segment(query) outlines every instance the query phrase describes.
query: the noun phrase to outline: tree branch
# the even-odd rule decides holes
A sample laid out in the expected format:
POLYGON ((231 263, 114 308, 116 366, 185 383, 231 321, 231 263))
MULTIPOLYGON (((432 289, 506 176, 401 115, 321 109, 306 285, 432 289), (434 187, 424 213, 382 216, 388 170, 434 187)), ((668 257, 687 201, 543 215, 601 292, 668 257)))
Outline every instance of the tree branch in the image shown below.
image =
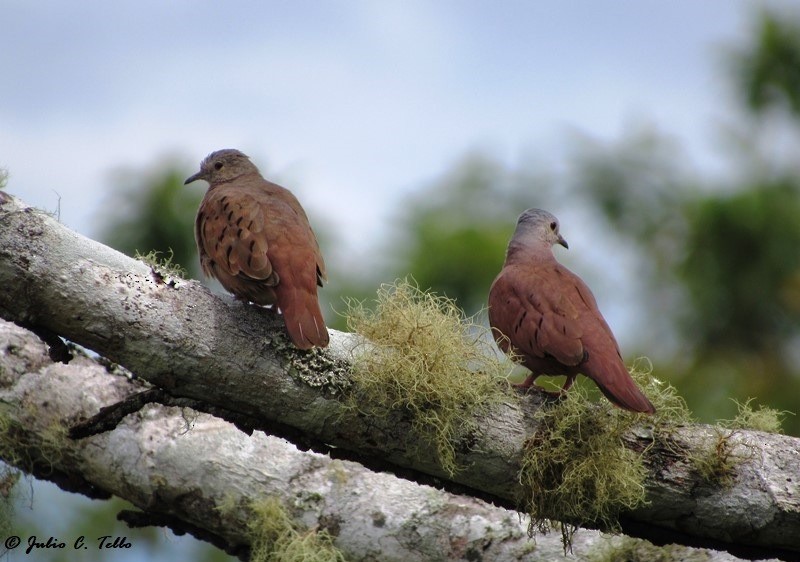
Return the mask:
MULTIPOLYGON (((0 319, 0 401, 4 405, 0 449, 3 459, 33 474, 90 497, 122 496, 143 511, 122 511, 118 517, 133 526, 158 525, 205 540, 235 556, 246 559, 253 544, 246 531, 252 519, 249 502, 276 497, 288 508, 294 520, 308 529, 327 529, 350 560, 419 561, 461 559, 496 561, 523 559, 532 561, 575 560, 564 554, 558 533, 527 539, 525 517, 469 497, 457 496, 383 473, 374 473, 357 464, 299 450, 285 440, 258 432, 247 435, 223 420, 185 408, 148 404, 140 411, 127 417, 113 430, 79 440, 68 439, 65 427, 96 412, 99 406, 119 403, 142 392, 142 382, 112 374, 89 357, 78 357, 67 365, 50 361, 46 346, 32 333, 0 319)), ((576 534, 573 551, 581 556, 602 549, 616 550, 620 541, 586 529, 576 534)), ((733 557, 716 553, 701 553, 704 560, 732 561, 733 557)), ((678 549, 675 561, 692 552, 687 549, 678 549)))
MULTIPOLYGON (((468 493, 513 508, 522 490, 517 480, 524 441, 535 429, 531 416, 537 405, 534 399, 505 403, 480 422, 480 428, 457 453, 457 463, 466 468, 451 478, 442 470, 431 447, 420 446, 402 413, 383 419, 361 416, 344 408, 339 398, 348 386, 348 358, 357 341, 352 335, 332 331, 331 349, 308 353, 297 351, 285 340, 280 320, 261 309, 213 296, 198 283, 154 274, 148 266, 70 231, 43 213, 6 196, 0 202, 0 287, 0 316, 28 326, 43 328, 87 347, 120 364, 175 397, 189 398, 258 420, 259 427, 297 442, 302 447, 326 451, 333 444, 336 454, 422 482, 434 482, 454 491, 468 493)), ((788 558, 800 552, 800 441, 789 437, 742 431, 732 438, 759 452, 738 467, 729 487, 706 486, 686 459, 660 450, 646 456, 650 471, 647 487, 649 505, 626 514, 622 522, 624 531, 664 542, 693 541, 753 556, 776 554, 788 558)), ((698 425, 679 430, 674 438, 684 451, 700 451, 714 434, 711 427, 698 425)), ((641 447, 644 436, 630 435, 630 446, 641 447)))

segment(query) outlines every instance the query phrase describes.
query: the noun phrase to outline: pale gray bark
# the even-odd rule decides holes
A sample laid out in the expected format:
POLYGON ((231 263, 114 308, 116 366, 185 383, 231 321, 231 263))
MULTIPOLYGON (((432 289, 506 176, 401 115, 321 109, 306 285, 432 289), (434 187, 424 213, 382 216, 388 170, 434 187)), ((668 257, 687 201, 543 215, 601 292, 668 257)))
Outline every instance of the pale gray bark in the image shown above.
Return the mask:
POLYGON ((622 548, 660 554, 661 560, 738 561, 728 553, 678 547, 657 550, 645 541, 616 538, 583 529, 574 536, 573 554, 565 557, 559 533, 537 536, 533 542, 526 535, 527 520, 516 513, 470 497, 451 494, 387 474, 373 472, 356 463, 300 450, 285 440, 257 431, 248 436, 228 422, 190 409, 152 405, 127 418, 113 430, 81 440, 71 440, 64 435, 67 424, 93 415, 100 407, 117 402, 143 389, 143 383, 112 373, 92 359, 81 356, 66 364, 52 362, 40 338, 20 327, 0 319, 0 401, 4 406, 0 448, 5 459, 23 468, 93 496, 109 493, 125 498, 157 520, 165 514, 173 526, 189 530, 243 556, 249 547, 247 502, 277 497, 299 523, 309 529, 326 529, 336 538, 335 544, 352 561, 428 562, 437 560, 530 561, 598 560, 603 553, 612 556, 622 548))
MULTIPOLYGON (((458 464, 467 467, 451 479, 440 467, 431 447, 420 447, 402 415, 386 419, 364 418, 344 410, 338 397, 347 387, 348 354, 355 344, 354 336, 333 332, 331 349, 307 354, 295 350, 283 339, 280 321, 253 307, 213 296, 197 282, 162 278, 147 266, 67 230, 50 217, 6 196, 0 207, 0 316, 30 326, 46 329, 98 352, 175 396, 189 397, 253 417, 263 429, 321 450, 328 444, 338 447, 335 452, 369 465, 394 470, 423 483, 439 477, 444 485, 513 507, 521 491, 516 478, 522 445, 533 430, 531 415, 535 400, 509 402, 492 411, 469 438, 471 447, 458 447, 458 464)), ((669 542, 695 541, 700 544, 720 544, 726 548, 753 546, 757 553, 779 549, 800 554, 800 441, 789 437, 741 431, 735 438, 746 441, 760 452, 739 466, 729 487, 704 486, 685 457, 661 451, 647 456, 651 472, 647 485, 649 505, 623 517, 623 530, 669 542)), ((676 438, 689 452, 706 446, 707 426, 692 426, 679 431, 676 438)), ((641 446, 649 437, 631 435, 631 447, 641 446)))

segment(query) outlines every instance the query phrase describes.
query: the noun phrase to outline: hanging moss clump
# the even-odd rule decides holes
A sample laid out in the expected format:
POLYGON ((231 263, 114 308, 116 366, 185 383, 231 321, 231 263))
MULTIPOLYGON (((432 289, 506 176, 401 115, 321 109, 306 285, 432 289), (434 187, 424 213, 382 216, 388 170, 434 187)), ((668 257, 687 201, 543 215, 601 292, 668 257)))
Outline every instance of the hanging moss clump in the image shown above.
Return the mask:
POLYGON ((351 406, 371 415, 384 416, 399 410, 409 412, 413 431, 435 446, 442 467, 451 475, 458 469, 455 459, 455 447, 459 440, 476 427, 476 417, 510 396, 510 390, 506 380, 512 364, 497 355, 487 328, 477 324, 463 313, 451 299, 422 291, 407 279, 380 286, 374 308, 367 308, 363 303, 350 301, 345 315, 349 329, 365 337, 364 348, 356 351, 353 364, 351 406))
POLYGON ((554 525, 560 528, 565 551, 570 549, 572 536, 580 526, 586 525, 612 531, 618 529, 619 514, 644 504, 646 500, 644 483, 647 473, 641 454, 625 446, 622 438, 638 425, 650 425, 654 435, 672 425, 687 422, 692 418, 685 404, 672 387, 657 380, 650 375, 649 368, 634 367, 632 375, 656 407, 657 415, 648 417, 642 414, 634 414, 614 407, 606 400, 590 400, 590 386, 578 383, 556 403, 544 407, 535 414, 539 429, 528 441, 524 453, 519 479, 525 491, 523 507, 531 516, 529 533, 549 531, 554 525))
POLYGON ((706 439, 705 447, 689 457, 698 475, 709 485, 728 486, 732 484, 736 468, 759 453, 754 445, 733 438, 742 430, 752 430, 773 433, 781 433, 783 419, 790 413, 763 406, 755 410, 751 405, 754 399, 750 398, 743 403, 734 400, 738 408, 738 413, 733 419, 719 420, 713 430, 713 434, 706 439))

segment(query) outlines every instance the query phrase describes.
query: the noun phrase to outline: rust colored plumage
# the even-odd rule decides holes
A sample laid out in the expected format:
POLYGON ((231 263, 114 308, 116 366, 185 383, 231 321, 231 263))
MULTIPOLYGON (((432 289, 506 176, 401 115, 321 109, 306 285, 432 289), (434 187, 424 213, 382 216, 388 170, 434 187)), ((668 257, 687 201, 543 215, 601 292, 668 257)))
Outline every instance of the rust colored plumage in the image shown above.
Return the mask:
POLYGON ((276 305, 281 311, 292 342, 300 349, 308 349, 314 346, 325 347, 330 340, 318 302, 317 289, 326 279, 325 265, 315 236, 304 211, 295 196, 288 190, 263 178, 257 168, 247 156, 237 150, 226 149, 212 153, 202 161, 200 171, 186 180, 187 184, 199 179, 206 180, 210 185, 201 203, 195 222, 195 235, 203 273, 219 280, 223 287, 239 298, 261 305, 276 305))
POLYGON ((532 373, 521 386, 527 388, 532 386, 536 377, 543 374, 568 376, 562 390, 568 390, 579 373, 593 380, 608 399, 617 406, 635 412, 654 413, 656 409, 636 385, 625 366, 618 345, 589 288, 580 278, 558 262, 552 252, 552 246, 557 243, 569 247, 560 233, 558 220, 549 212, 530 208, 519 217, 516 230, 509 244, 504 267, 491 286, 489 297, 489 320, 499 347, 507 354, 512 348, 532 373))

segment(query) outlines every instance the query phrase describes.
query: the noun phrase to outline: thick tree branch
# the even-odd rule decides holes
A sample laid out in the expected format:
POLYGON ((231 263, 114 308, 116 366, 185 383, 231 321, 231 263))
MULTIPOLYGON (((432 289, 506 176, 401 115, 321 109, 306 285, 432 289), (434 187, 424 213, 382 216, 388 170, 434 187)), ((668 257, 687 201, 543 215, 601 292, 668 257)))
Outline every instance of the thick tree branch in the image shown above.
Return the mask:
MULTIPOLYGON (((49 361, 46 347, 32 333, 0 319, 0 400, 4 405, 0 446, 4 458, 29 472, 81 492, 108 497, 109 492, 124 497, 142 509, 143 513, 122 512, 121 517, 135 525, 164 525, 208 541, 233 554, 246 556, 251 542, 245 531, 250 520, 246 506, 251 501, 277 496, 290 510, 294 518, 309 528, 326 528, 337 537, 336 544, 355 561, 379 554, 381 560, 459 559, 472 550, 484 553, 484 560, 505 560, 530 549, 524 523, 515 513, 469 498, 457 497, 384 474, 373 473, 355 463, 339 461, 314 453, 303 453, 284 440, 255 431, 250 437, 221 419, 184 408, 150 405, 128 417, 114 430, 80 440, 68 439, 66 425, 90 415, 102 405, 114 404, 143 390, 140 382, 112 375, 90 358, 80 357, 66 365, 49 361)), ((560 552, 560 542, 555 534, 539 542, 551 555, 560 552)), ((581 545, 604 541, 595 533, 587 533, 581 545)))
POLYGON ((0 401, 5 405, 0 443, 3 458, 25 470, 74 491, 94 497, 123 496, 143 511, 123 511, 117 516, 133 527, 152 525, 167 526, 178 534, 189 533, 246 560, 252 546, 245 530, 253 518, 244 505, 263 498, 277 498, 286 505, 295 520, 309 529, 327 529, 350 560, 423 561, 433 560, 560 561, 598 559, 598 552, 607 552, 610 560, 637 551, 641 560, 656 555, 662 560, 697 560, 723 562, 739 560, 726 553, 675 547, 665 551, 643 541, 606 536, 591 530, 580 530, 574 537, 573 554, 564 556, 559 534, 537 535, 535 543, 526 537, 527 520, 510 511, 468 497, 457 496, 383 473, 374 473, 354 463, 299 450, 282 439, 256 432, 249 436, 220 419, 185 408, 150 405, 123 420, 115 429, 79 441, 66 437, 66 426, 106 405, 117 404, 142 392, 143 383, 112 373, 92 359, 80 356, 67 365, 50 361, 46 347, 33 333, 0 319, 0 401))
MULTIPOLYGON (((513 508, 521 491, 517 479, 523 442, 534 429, 531 414, 536 405, 532 400, 508 402, 490 413, 458 454, 457 462, 466 468, 450 480, 440 467, 431 447, 420 446, 402 415, 381 419, 360 416, 344 409, 338 398, 347 387, 348 356, 356 341, 351 335, 333 332, 331 350, 304 353, 294 350, 284 339, 280 321, 263 310, 215 297, 196 282, 154 275, 148 266, 67 230, 50 217, 7 196, 0 204, 0 287, 0 315, 27 326, 41 327, 96 351, 174 396, 202 401, 261 421, 266 430, 323 450, 328 445, 363 464, 388 468, 419 481, 433 481, 513 508)), ((623 530, 665 542, 687 540, 723 547, 752 556, 773 552, 789 557, 800 550, 800 441, 787 437, 741 431, 735 437, 759 452, 738 467, 729 487, 705 486, 686 459, 663 450, 647 456, 651 472, 647 485, 649 505, 624 516, 623 530)), ((693 426, 678 432, 675 440, 686 452, 703 448, 714 431, 707 426, 693 426)), ((632 448, 649 438, 631 435, 632 448)))

